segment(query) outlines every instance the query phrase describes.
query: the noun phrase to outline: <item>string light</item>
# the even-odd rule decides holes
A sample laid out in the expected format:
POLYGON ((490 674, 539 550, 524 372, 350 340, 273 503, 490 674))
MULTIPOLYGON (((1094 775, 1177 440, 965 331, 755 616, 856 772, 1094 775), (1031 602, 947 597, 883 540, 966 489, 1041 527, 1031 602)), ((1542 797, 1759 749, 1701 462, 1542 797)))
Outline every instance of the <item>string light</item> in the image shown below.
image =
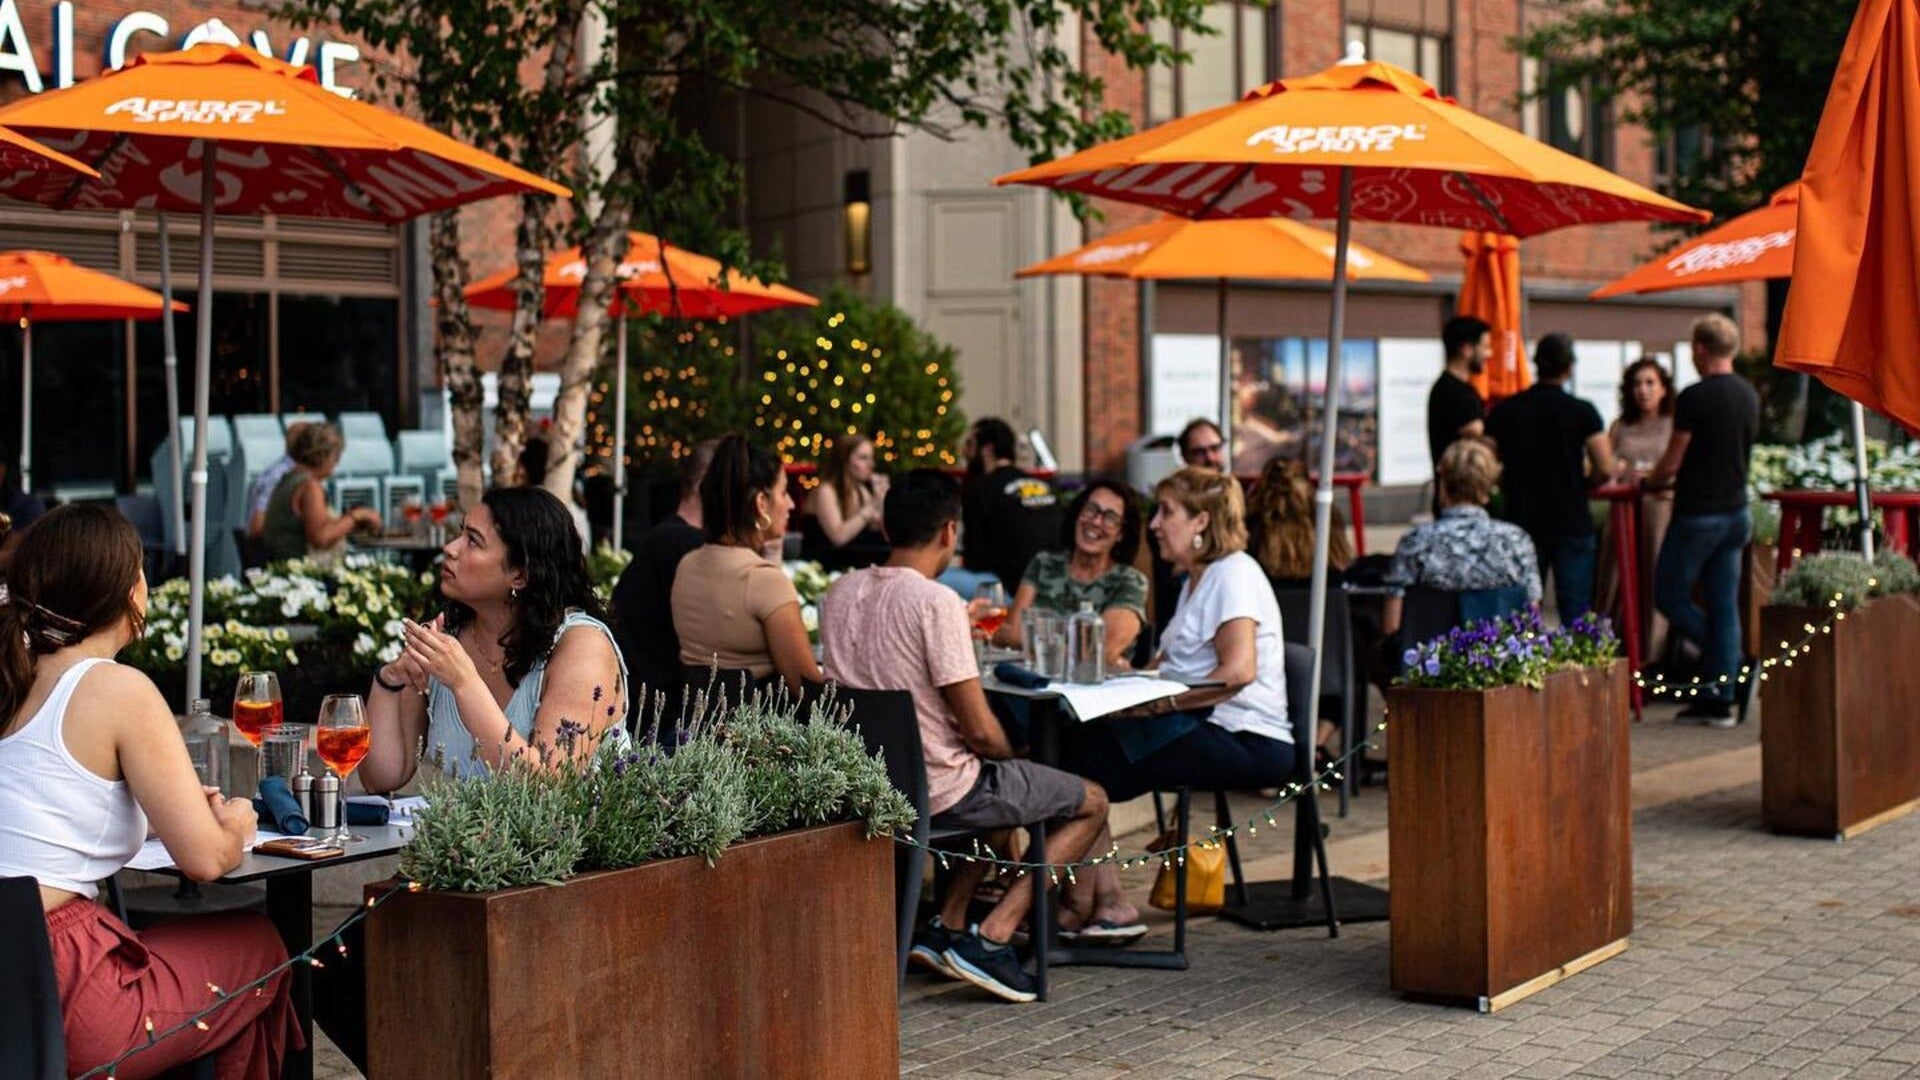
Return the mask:
MULTIPOLYGON (((1070 862, 1055 863, 1000 857, 976 838, 967 852, 957 852, 918 841, 909 836, 894 836, 895 843, 928 852, 944 870, 951 869, 950 857, 967 864, 985 864, 993 869, 996 877, 1010 872, 1017 876, 1044 870, 1057 885, 1057 875, 1064 873, 1072 884, 1075 869, 1112 865, 1123 871, 1158 863, 1163 867, 1184 866, 1185 856, 1190 849, 1210 850, 1222 846, 1243 830, 1250 836, 1257 835, 1258 825, 1275 826, 1277 812, 1313 788, 1328 789, 1328 781, 1343 781, 1345 764, 1376 744, 1364 739, 1331 762, 1323 769, 1303 782, 1291 782, 1280 789, 1277 799, 1242 822, 1225 827, 1211 826, 1207 836, 1193 838, 1180 846, 1122 856, 1116 843, 1101 855, 1070 862)), ((1384 721, 1375 730, 1385 731, 1384 721)))
MULTIPOLYGON (((1667 695, 1684 698, 1697 698, 1702 691, 1742 686, 1752 681, 1765 682, 1771 669, 1778 667, 1792 668, 1794 660, 1810 651, 1815 638, 1831 635, 1833 628, 1848 617, 1849 599, 1845 593, 1836 592, 1826 602, 1826 615, 1818 622, 1802 623, 1803 636, 1796 642, 1781 639, 1778 653, 1741 665, 1737 672, 1704 680, 1696 675, 1684 681, 1647 678, 1641 671, 1633 674, 1635 684, 1645 692, 1655 696, 1667 695)), ((1877 579, 1868 578, 1869 589, 1877 585, 1877 579)))
POLYGON ((178 1033, 192 1028, 203 1032, 211 1030, 207 1020, 224 1007, 237 995, 251 990, 255 998, 263 996, 265 987, 276 978, 302 962, 315 967, 322 966, 314 954, 327 947, 336 947, 342 956, 346 953, 344 934, 381 905, 400 893, 419 891, 421 885, 408 880, 372 897, 302 954, 295 955, 251 981, 230 992, 211 982, 206 984, 214 1003, 166 1029, 158 1029, 150 1015, 144 1019, 146 1042, 124 1052, 115 1058, 81 1074, 80 1080, 101 1076, 111 1079, 118 1076, 117 1070, 127 1060, 178 1033))

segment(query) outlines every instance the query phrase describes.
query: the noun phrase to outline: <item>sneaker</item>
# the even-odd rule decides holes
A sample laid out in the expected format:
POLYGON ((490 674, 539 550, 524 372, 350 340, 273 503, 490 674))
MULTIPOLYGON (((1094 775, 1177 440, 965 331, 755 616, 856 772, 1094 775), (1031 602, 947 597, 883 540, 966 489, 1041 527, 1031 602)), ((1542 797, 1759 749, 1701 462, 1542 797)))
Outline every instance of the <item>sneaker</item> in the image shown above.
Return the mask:
POLYGON ((1733 728, 1737 722, 1732 703, 1715 699, 1702 699, 1682 710, 1675 719, 1683 723, 1696 723, 1720 729, 1733 728))
POLYGON ((976 924, 965 934, 952 934, 952 943, 942 955, 954 975, 1009 1002, 1028 1003, 1037 1000, 1037 981, 1023 967, 1014 949, 1009 945, 996 944, 982 937, 976 924))
POLYGON ((924 929, 915 934, 909 953, 909 963, 929 971, 951 978, 961 978, 947 963, 944 954, 958 935, 944 927, 940 916, 935 915, 924 929))

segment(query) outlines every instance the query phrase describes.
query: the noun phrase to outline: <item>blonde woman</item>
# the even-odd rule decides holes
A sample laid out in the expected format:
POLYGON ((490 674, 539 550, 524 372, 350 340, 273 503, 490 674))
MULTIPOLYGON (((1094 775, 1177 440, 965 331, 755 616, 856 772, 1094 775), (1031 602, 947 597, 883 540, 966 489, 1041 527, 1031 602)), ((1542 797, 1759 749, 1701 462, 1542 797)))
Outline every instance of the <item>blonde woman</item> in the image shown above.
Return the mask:
POLYGON ((1106 721, 1078 725, 1064 750, 1067 768, 1104 786, 1114 801, 1184 786, 1256 789, 1277 785, 1291 773, 1295 752, 1287 711, 1281 615, 1266 573, 1248 552, 1244 501, 1238 481, 1210 469, 1186 467, 1159 482, 1150 530, 1162 556, 1188 578, 1180 593, 1157 662, 1164 677, 1220 684, 1159 700, 1106 721))

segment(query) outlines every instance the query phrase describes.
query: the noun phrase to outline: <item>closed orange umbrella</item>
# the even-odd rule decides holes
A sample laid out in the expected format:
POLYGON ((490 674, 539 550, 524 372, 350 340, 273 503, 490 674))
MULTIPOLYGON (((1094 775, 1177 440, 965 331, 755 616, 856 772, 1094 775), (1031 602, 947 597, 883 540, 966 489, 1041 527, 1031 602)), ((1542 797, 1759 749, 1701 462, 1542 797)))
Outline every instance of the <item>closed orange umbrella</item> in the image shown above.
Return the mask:
POLYGON ((209 42, 180 52, 141 55, 124 68, 0 107, 0 124, 49 141, 101 173, 98 180, 82 180, 45 173, 0 174, 0 194, 60 208, 198 210, 200 216, 195 398, 187 699, 200 697, 206 518, 206 434, 209 405, 214 222, 216 211, 397 221, 499 195, 531 191, 566 197, 569 190, 396 114, 327 92, 311 67, 288 64, 246 48, 209 42))
MULTIPOLYGON (((609 311, 620 323, 616 332, 615 433, 616 476, 612 542, 616 551, 622 549, 624 537, 624 503, 626 490, 625 449, 628 342, 624 319, 629 314, 658 313, 680 318, 710 318, 741 315, 778 308, 818 306, 817 298, 783 285, 768 284, 726 268, 717 260, 678 248, 650 234, 629 231, 627 253, 616 268, 614 296, 609 311)), ((580 288, 587 269, 578 247, 551 256, 543 266, 544 316, 572 318, 577 312, 580 288)), ((512 310, 517 303, 513 286, 518 272, 510 268, 475 283, 464 290, 469 303, 482 308, 512 310)))
POLYGON ((1532 382, 1522 335, 1522 297, 1519 260, 1519 240, 1500 233, 1474 231, 1463 234, 1460 245, 1465 261, 1465 271, 1457 306, 1457 314, 1475 316, 1488 324, 1492 331, 1492 355, 1485 369, 1471 380, 1474 387, 1489 404, 1525 390, 1532 382))
MULTIPOLYGON (((0 252, 0 321, 17 322, 22 332, 20 471, 23 490, 31 490, 32 404, 32 322, 53 322, 159 318, 167 304, 160 295, 107 274, 78 266, 65 257, 38 250, 0 252)), ((175 303, 174 310, 186 310, 185 305, 175 303)))
POLYGON ((0 127, 0 177, 17 172, 22 173, 49 170, 66 174, 70 180, 73 174, 89 177, 98 177, 97 173, 81 162, 3 127, 0 127))
MULTIPOLYGON (((1219 420, 1223 441, 1230 445, 1232 422, 1231 348, 1228 333, 1228 279, 1332 281, 1339 238, 1330 233, 1284 218, 1243 218, 1196 221, 1170 216, 1115 233, 1075 250, 1016 271, 1016 277, 1073 274, 1142 280, 1215 279, 1218 283, 1218 318, 1220 345, 1219 420)), ((1430 282, 1429 273, 1363 246, 1348 245, 1346 279, 1430 282)))
POLYGON ((1774 364, 1815 376, 1837 392, 1893 418, 1911 429, 1920 429, 1920 261, 1920 215, 1912 200, 1920 175, 1920 6, 1913 0, 1863 0, 1852 25, 1801 180, 1792 279, 1774 364))
POLYGON ((1590 294, 1593 299, 1685 288, 1733 284, 1792 276, 1800 186, 1798 182, 1784 186, 1772 195, 1767 205, 1720 224, 1590 294))

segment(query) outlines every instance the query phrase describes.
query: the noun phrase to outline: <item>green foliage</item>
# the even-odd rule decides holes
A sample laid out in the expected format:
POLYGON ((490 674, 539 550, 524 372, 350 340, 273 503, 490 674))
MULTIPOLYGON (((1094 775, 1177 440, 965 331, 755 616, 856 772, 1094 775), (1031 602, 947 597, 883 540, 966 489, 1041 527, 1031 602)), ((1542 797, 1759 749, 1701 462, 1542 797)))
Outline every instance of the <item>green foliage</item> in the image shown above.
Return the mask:
POLYGON ((712 863, 740 838, 835 822, 865 820, 869 838, 908 829, 915 817, 906 799, 891 787, 879 758, 868 755, 858 735, 847 727, 848 711, 824 700, 806 715, 786 697, 762 694, 736 706, 696 704, 687 740, 669 756, 657 744, 604 745, 588 765, 555 757, 541 770, 522 764, 435 783, 426 792, 429 805, 403 858, 401 872, 429 889, 479 891, 560 880, 579 872, 630 867, 661 858, 696 855, 712 863))
POLYGON ((951 466, 967 422, 956 404, 960 390, 954 349, 923 331, 899 307, 867 300, 843 286, 836 286, 817 309, 766 316, 755 329, 761 368, 751 388, 759 394, 755 427, 776 438, 782 454, 793 460, 819 460, 833 437, 857 432, 873 438, 881 467, 951 466))
POLYGON ((1777 605, 1824 608, 1831 603, 1850 609, 1878 596, 1920 593, 1920 571, 1910 559, 1900 553, 1882 550, 1871 565, 1857 554, 1838 552, 1823 553, 1799 559, 1780 581, 1772 597, 1772 602, 1777 605))
POLYGON ((585 851, 586 820, 579 815, 568 784, 556 782, 556 775, 526 764, 510 764, 479 781, 450 781, 428 789, 428 806, 415 816, 414 834, 401 856, 400 873, 409 879, 443 891, 480 892, 538 884, 555 884, 570 876, 585 851))
POLYGON ((637 462, 668 463, 698 442, 733 430, 758 434, 790 461, 818 461, 834 436, 852 431, 873 437, 882 468, 952 465, 967 421, 956 403, 960 392, 955 350, 920 329, 904 311, 836 286, 818 308, 755 316, 753 364, 742 364, 734 328, 721 323, 670 324, 654 321, 640 328, 637 354, 648 360, 630 372, 630 453, 637 462))
POLYGON ((1729 216, 1760 206, 1773 191, 1800 176, 1857 2, 1850 0, 1553 0, 1529 20, 1534 28, 1515 42, 1523 52, 1551 64, 1554 82, 1588 80, 1622 107, 1622 119, 1645 126, 1657 141, 1679 134, 1704 135, 1703 153, 1674 174, 1670 193, 1684 202, 1729 216))
POLYGON ((1399 681, 1408 687, 1447 690, 1486 690, 1518 684, 1538 689, 1550 674, 1572 668, 1605 667, 1618 655, 1619 642, 1607 617, 1587 613, 1560 627, 1548 628, 1535 607, 1530 609, 1456 628, 1443 635, 1408 648, 1401 657, 1405 672, 1399 681))
POLYGON ((603 541, 590 552, 587 558, 589 574, 595 591, 602 603, 609 602, 614 587, 633 557, 631 551, 614 549, 610 543, 603 541))

